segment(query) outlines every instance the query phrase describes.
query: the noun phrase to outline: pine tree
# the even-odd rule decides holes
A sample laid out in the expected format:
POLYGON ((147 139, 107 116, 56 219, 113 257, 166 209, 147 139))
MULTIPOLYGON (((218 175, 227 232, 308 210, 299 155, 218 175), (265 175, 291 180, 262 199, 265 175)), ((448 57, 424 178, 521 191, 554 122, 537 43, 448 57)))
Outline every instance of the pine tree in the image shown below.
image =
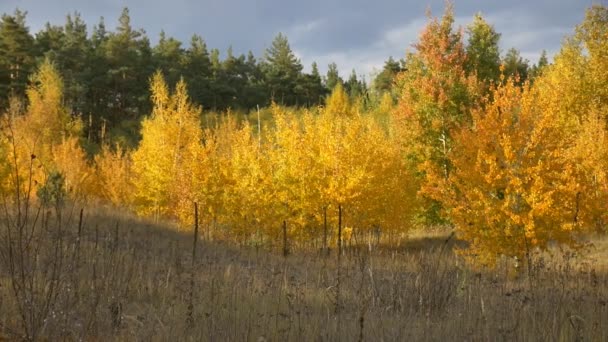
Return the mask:
POLYGON ((110 108, 110 122, 115 125, 124 120, 135 119, 140 115, 146 107, 147 102, 146 95, 146 82, 153 67, 151 61, 151 51, 148 40, 142 31, 135 30, 131 27, 129 10, 124 8, 119 19, 119 24, 115 32, 111 33, 103 46, 108 65, 107 75, 110 87, 107 100, 110 108))
POLYGON ((193 35, 191 39, 190 46, 185 52, 184 61, 184 77, 189 86, 190 94, 193 101, 203 106, 204 108, 211 107, 213 97, 209 94, 211 90, 211 63, 209 53, 205 42, 201 36, 193 35))
POLYGON ((528 78, 529 70, 529 61, 525 60, 520 56, 520 52, 514 48, 510 48, 507 52, 505 56, 502 61, 502 63, 504 66, 504 72, 505 76, 510 77, 517 77, 519 86, 523 84, 528 78))
POLYGON ((549 64, 549 63, 546 50, 542 50, 541 54, 537 63, 531 68, 530 73, 530 77, 531 81, 533 81, 542 74, 544 70, 549 64))
POLYGON ((364 81, 358 80, 357 75, 354 69, 353 69, 350 76, 348 80, 344 85, 347 92, 352 99, 356 99, 366 94, 366 86, 364 81))
POLYGON ((181 46, 181 42, 172 37, 167 38, 165 32, 161 30, 158 44, 153 49, 153 56, 154 64, 156 69, 162 70, 167 82, 170 87, 174 87, 175 85, 184 74, 183 70, 184 58, 184 52, 181 46))
POLYGON ((62 74, 65 81, 65 93, 66 105, 72 113, 81 115, 90 113, 90 108, 87 99, 88 88, 92 86, 90 83, 91 70, 90 59, 91 49, 90 42, 87 38, 87 28, 79 13, 75 13, 67 16, 61 48, 57 60, 62 74))
POLYGON ((270 92, 270 97, 278 103, 286 105, 293 105, 297 104, 296 86, 302 70, 302 66, 300 60, 294 55, 289 44, 287 37, 280 32, 273 41, 271 47, 266 50, 265 57, 265 70, 266 82, 270 92))
POLYGON ((5 103, 9 96, 24 97, 28 79, 35 65, 34 54, 34 40, 30 33, 25 21, 27 12, 23 12, 17 9, 13 15, 3 14, 0 23, 0 104, 5 103))
POLYGON ((326 90, 330 93, 332 92, 335 87, 339 84, 343 85, 345 83, 344 82, 339 75, 338 67, 337 67, 336 63, 330 63, 328 66, 328 70, 325 79, 325 84, 326 90))
POLYGON ((246 80, 246 86, 241 97, 241 106, 245 109, 252 109, 258 106, 261 107, 268 105, 270 99, 266 96, 267 92, 267 86, 265 82, 264 75, 259 63, 251 51, 249 51, 244 66, 244 73, 246 80))
POLYGON ((52 25, 47 22, 44 28, 36 34, 35 41, 35 45, 36 55, 40 58, 48 58, 52 60, 56 60, 61 51, 64 39, 64 28, 56 25, 52 25))
POLYGON ((385 62, 382 70, 375 78, 373 82, 373 87, 377 93, 381 93, 390 91, 393 87, 396 75, 405 69, 399 61, 395 61, 392 56, 385 62))
POLYGON ((495 31, 494 27, 486 22, 479 12, 475 17, 473 23, 468 26, 467 31, 469 37, 466 49, 467 56, 465 68, 468 73, 475 72, 478 79, 487 83, 495 82, 499 79, 500 72, 499 68, 501 63, 499 46, 500 34, 495 31))
POLYGON ((100 133, 110 117, 108 111, 108 104, 111 96, 113 86, 112 81, 108 74, 109 65, 109 61, 106 55, 106 47, 109 37, 105 27, 103 16, 97 25, 93 27, 90 40, 91 52, 88 57, 87 64, 90 69, 86 98, 87 98, 87 108, 84 114, 89 117, 89 125, 87 125, 87 137, 91 138, 93 142, 102 142, 102 134, 100 133))
POLYGON ((310 74, 304 74, 299 80, 299 87, 301 90, 301 98, 302 96, 301 104, 308 106, 313 106, 319 104, 323 99, 325 95, 325 89, 322 83, 322 80, 316 62, 313 62, 311 69, 312 69, 310 74))

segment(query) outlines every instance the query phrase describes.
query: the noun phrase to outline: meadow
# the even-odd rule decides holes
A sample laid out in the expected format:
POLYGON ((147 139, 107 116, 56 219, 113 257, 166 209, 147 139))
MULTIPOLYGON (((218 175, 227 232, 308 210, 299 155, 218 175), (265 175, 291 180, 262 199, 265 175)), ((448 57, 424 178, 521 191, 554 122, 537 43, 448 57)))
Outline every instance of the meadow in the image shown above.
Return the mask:
POLYGON ((381 245, 345 245, 340 257, 335 249, 318 251, 293 248, 289 256, 283 256, 280 248, 274 249, 240 246, 220 241, 194 240, 192 232, 181 232, 170 222, 153 222, 111 209, 82 210, 73 205, 62 212, 41 212, 22 219, 18 227, 16 213, 5 211, 3 225, 13 223, 12 229, 2 229, 0 284, 0 340, 131 340, 291 341, 504 340, 599 341, 608 336, 608 281, 605 239, 595 238, 585 254, 557 250, 535 255, 530 269, 517 269, 513 262, 505 259, 492 271, 473 269, 454 253, 454 248, 464 243, 444 229, 412 233, 399 247, 381 245), (13 232, 12 268, 8 267, 7 232, 13 232))

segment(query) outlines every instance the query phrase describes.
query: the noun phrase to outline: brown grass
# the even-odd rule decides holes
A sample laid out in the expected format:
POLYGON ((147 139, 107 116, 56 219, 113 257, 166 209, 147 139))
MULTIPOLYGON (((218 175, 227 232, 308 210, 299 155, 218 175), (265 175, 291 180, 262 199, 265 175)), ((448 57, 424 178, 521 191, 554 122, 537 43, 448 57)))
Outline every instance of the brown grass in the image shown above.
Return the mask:
MULTIPOLYGON (((192 236, 143 220, 110 211, 85 211, 79 235, 77 210, 73 210, 72 219, 64 218, 60 247, 64 260, 55 279, 31 273, 37 279, 55 281, 58 291, 34 338, 48 340, 145 340, 160 341, 191 340, 226 341, 305 341, 505 340, 598 341, 608 337, 608 277, 604 265, 585 260, 570 252, 552 257, 546 254, 535 258, 531 278, 512 272, 512 265, 506 261, 491 273, 471 270, 455 256, 445 235, 415 236, 398 249, 380 248, 370 253, 368 248, 347 247, 341 261, 339 304, 336 297, 336 254, 325 257, 324 253, 296 251, 285 259, 279 252, 233 246, 220 242, 200 241, 192 270, 192 236)), ((1 263, 0 274, 0 340, 28 338, 19 311, 24 298, 15 295, 8 270, 1 263)), ((51 215, 50 232, 38 231, 40 249, 34 259, 40 265, 49 265, 55 254, 49 252, 58 245, 59 237, 53 234, 55 216, 51 215)), ((596 248, 590 255, 598 260, 606 254, 596 248)), ((606 246, 606 240, 598 240, 597 246, 606 246)), ((45 267, 37 267, 35 272, 44 273, 45 267)), ((48 284, 40 283, 36 289, 45 288, 48 284)))

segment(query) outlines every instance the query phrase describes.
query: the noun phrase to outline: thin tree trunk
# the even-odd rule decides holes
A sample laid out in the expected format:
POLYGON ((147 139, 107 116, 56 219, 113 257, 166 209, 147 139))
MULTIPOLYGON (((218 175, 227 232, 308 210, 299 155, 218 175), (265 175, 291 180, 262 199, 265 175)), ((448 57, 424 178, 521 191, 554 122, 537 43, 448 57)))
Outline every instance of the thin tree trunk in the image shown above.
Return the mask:
POLYGON ((341 325, 340 318, 340 298, 341 292, 340 294, 341 288, 341 259, 342 249, 341 236, 342 214, 342 209, 340 204, 338 210, 338 244, 337 267, 337 278, 336 289, 335 312, 338 317, 338 334, 341 325))
POLYGON ((289 253, 288 245, 287 232, 287 227, 285 219, 283 222, 283 256, 286 257, 289 253))
POLYGON ((340 204, 338 207, 338 252, 339 256, 342 252, 342 208, 340 204))
POLYGON ((326 254, 329 255, 329 249, 327 240, 328 236, 327 223, 327 207, 324 207, 324 229, 323 244, 323 248, 326 254))
POLYGON ((198 220, 198 205, 195 201, 194 206, 194 226, 193 245, 192 252, 190 285, 189 298, 188 308, 186 320, 190 329, 194 326, 194 285, 196 257, 196 251, 198 239, 198 227, 199 229, 198 220))

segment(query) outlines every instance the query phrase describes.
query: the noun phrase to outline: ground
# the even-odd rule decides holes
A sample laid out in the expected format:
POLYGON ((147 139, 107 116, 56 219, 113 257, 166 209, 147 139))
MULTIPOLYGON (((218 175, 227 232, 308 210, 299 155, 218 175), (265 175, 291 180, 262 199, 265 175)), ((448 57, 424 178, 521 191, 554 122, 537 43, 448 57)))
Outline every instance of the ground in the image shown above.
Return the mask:
POLYGON ((238 246, 222 241, 198 241, 193 263, 193 232, 178 232, 171 224, 150 222, 129 215, 107 210, 85 211, 81 222, 78 209, 62 217, 61 230, 52 213, 46 224, 36 228, 31 245, 41 248, 23 248, 24 263, 15 258, 16 272, 7 267, 7 244, 3 243, 2 266, 0 273, 0 339, 99 340, 319 341, 492 340, 604 340, 608 334, 608 277, 606 262, 608 239, 590 238, 595 244, 584 256, 578 252, 557 252, 536 256, 530 271, 514 270, 512 261, 504 260, 495 270, 479 270, 466 265, 453 251, 454 247, 465 245, 446 231, 416 232, 400 247, 377 246, 370 252, 368 246, 346 248, 339 262, 335 248, 329 255, 317 251, 295 250, 285 258, 279 250, 238 246))

